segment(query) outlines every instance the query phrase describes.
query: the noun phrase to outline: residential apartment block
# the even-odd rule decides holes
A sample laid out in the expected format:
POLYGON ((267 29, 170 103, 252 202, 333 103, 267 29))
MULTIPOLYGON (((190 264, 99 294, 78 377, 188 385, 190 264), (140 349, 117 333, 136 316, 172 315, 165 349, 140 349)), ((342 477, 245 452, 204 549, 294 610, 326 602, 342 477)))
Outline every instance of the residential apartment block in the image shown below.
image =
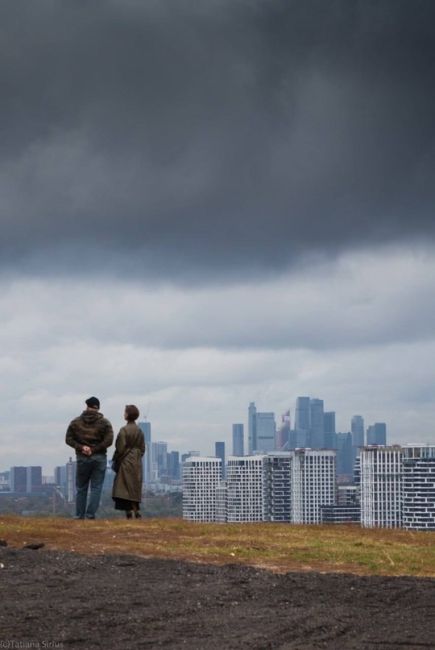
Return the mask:
POLYGON ((264 464, 265 470, 264 474, 266 506, 265 509, 265 518, 270 521, 281 522, 291 522, 292 514, 291 474, 292 468, 293 454, 286 452, 276 452, 264 458, 264 464))
POLYGON ((292 523, 311 524, 321 523, 321 515, 320 506, 325 505, 334 505, 336 496, 336 450, 323 450, 297 449, 292 453, 293 459, 291 479, 291 490, 293 498, 291 519, 292 523))
POLYGON ((216 504, 215 521, 221 523, 225 523, 227 520, 227 484, 226 480, 222 480, 216 488, 216 504))
POLYGON ((360 455, 360 474, 361 526, 368 527, 399 528, 402 524, 402 464, 403 452, 400 446, 375 446, 362 449, 360 455))
POLYGON ((410 446, 403 447, 403 472, 402 497, 403 527, 408 529, 423 530, 435 530, 435 446, 427 445, 410 446))
POLYGON ((226 481, 221 480, 220 459, 191 457, 186 460, 183 471, 184 492, 183 517, 191 521, 248 522, 266 521, 305 524, 360 522, 363 527, 405 528, 419 530, 435 530, 435 445, 411 445, 407 447, 395 446, 371 446, 362 448, 356 464, 355 483, 336 486, 336 450, 299 449, 252 456, 232 457, 228 459, 226 481))
POLYGON ((221 481, 221 459, 212 457, 197 457, 193 456, 186 459, 183 465, 183 518, 187 520, 198 522, 209 522, 216 521, 216 491, 221 481))
POLYGON ((265 487, 264 474, 265 470, 264 461, 264 456, 257 456, 233 457, 228 458, 226 483, 227 495, 227 522, 244 522, 265 521, 265 487))
POLYGON ((183 472, 184 490, 183 515, 185 519, 196 521, 225 521, 238 523, 245 522, 268 521, 302 523, 321 523, 321 506, 335 504, 335 450, 313 450, 305 449, 288 452, 276 452, 265 455, 234 457, 228 459, 225 481, 216 482, 216 465, 209 461, 218 459, 205 459, 191 458, 186 461, 183 472))

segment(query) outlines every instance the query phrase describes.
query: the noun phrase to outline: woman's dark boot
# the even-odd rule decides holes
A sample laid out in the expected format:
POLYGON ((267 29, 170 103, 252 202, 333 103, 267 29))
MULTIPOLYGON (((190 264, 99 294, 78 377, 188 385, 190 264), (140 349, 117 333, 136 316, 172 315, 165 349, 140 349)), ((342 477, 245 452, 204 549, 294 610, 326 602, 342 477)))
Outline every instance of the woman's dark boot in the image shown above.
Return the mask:
POLYGON ((132 515, 133 515, 132 511, 126 511, 126 518, 128 519, 132 519, 132 515))

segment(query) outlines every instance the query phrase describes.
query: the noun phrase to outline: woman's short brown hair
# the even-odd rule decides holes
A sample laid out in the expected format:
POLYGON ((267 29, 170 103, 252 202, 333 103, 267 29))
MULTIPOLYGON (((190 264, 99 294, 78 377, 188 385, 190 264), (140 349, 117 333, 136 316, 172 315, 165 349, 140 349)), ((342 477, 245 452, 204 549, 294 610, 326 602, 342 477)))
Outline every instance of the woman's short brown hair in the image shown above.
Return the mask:
POLYGON ((138 408, 134 405, 126 405, 125 408, 125 414, 126 418, 129 422, 133 422, 134 421, 138 418, 140 414, 138 408))

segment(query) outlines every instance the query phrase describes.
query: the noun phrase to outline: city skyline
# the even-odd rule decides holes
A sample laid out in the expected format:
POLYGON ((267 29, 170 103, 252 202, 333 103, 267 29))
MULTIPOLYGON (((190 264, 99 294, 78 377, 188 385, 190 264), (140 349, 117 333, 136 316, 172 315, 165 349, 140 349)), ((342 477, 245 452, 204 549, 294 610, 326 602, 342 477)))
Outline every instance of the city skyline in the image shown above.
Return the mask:
MULTIPOLYGON (((153 444, 161 443, 172 449, 174 448, 182 454, 197 449, 202 456, 214 456, 217 440, 221 438, 225 445, 226 455, 232 455, 234 427, 238 427, 237 423, 232 422, 229 429, 216 438, 209 437, 206 441, 202 438, 201 444, 195 444, 187 436, 179 446, 173 443, 174 438, 168 439, 161 435, 154 424, 149 420, 143 420, 139 419, 139 423, 144 430, 147 443, 150 439, 153 444)), ((279 430, 281 426, 280 417, 284 417, 291 422, 291 430, 295 432, 296 420, 296 405, 298 400, 307 399, 314 403, 324 401, 317 398, 304 398, 297 397, 295 406, 280 414, 273 412, 263 412, 258 409, 255 402, 250 402, 243 418, 240 419, 243 431, 243 444, 245 451, 245 455, 249 455, 250 451, 249 444, 249 413, 253 406, 255 414, 261 418, 260 422, 265 422, 266 427, 270 427, 269 421, 275 424, 275 438, 264 446, 264 451, 272 451, 277 449, 279 430)), ((56 465, 63 464, 71 454, 71 449, 64 442, 64 436, 59 441, 56 459, 53 465, 47 462, 47 454, 41 454, 39 463, 35 459, 35 455, 29 456, 17 447, 14 456, 14 462, 7 463, 8 455, 3 455, 0 459, 0 472, 5 471, 14 466, 26 466, 39 465, 43 467, 45 475, 49 475, 46 470, 51 471, 56 465)), ((352 417, 347 426, 343 428, 342 432, 351 432, 352 417)), ((365 431, 372 429, 374 424, 367 419, 365 431)), ((108 450, 108 458, 110 458, 114 450, 114 444, 108 450)), ((147 454, 148 464, 145 468, 145 474, 149 473, 149 456, 147 454)), ((326 417, 332 413, 336 417, 336 412, 325 411, 326 417)), ((302 442, 296 446, 302 447, 307 446, 302 442)), ((342 430, 336 426, 337 433, 342 430)), ((389 431, 389 439, 391 439, 391 432, 389 431)), ((325 438, 325 448, 328 446, 325 438)), ((310 422, 308 428, 310 431, 310 422)))
POLYGON ((3 34, 0 79, 7 90, 0 111, 3 138, 0 159, 0 463, 55 466, 65 458, 64 433, 69 421, 80 413, 88 395, 97 395, 116 433, 122 425, 123 405, 134 402, 153 424, 156 437, 178 450, 212 450, 214 441, 230 440, 232 423, 245 422, 245 405, 255 401, 260 412, 285 413, 298 395, 320 396, 337 415, 337 431, 349 431, 351 416, 362 413, 367 423, 386 421, 392 442, 430 442, 434 439, 435 369, 429 361, 435 354, 435 233, 434 206, 435 92, 433 81, 435 3, 425 2, 291 0, 286 3, 236 0, 151 2, 104 0, 96 4, 56 3, 0 3, 3 34))
MULTIPOLYGON (((167 450, 171 444, 153 431, 150 420, 139 420, 139 424, 144 433, 147 449, 144 462, 144 482, 152 480, 152 458, 156 463, 155 469, 160 476, 167 463, 174 461, 168 458, 175 455, 183 457, 189 454, 210 457, 216 456, 220 457, 244 455, 240 450, 246 449, 246 455, 299 448, 328 449, 339 449, 339 465, 341 474, 351 474, 353 462, 358 448, 364 444, 368 445, 377 444, 383 445, 387 443, 387 426, 385 422, 365 423, 362 415, 352 415, 349 428, 341 433, 336 426, 336 412, 325 410, 325 404, 323 399, 306 396, 296 398, 292 419, 292 409, 288 409, 282 414, 280 424, 274 412, 260 412, 254 402, 250 402, 246 414, 246 423, 232 423, 230 435, 225 434, 221 442, 214 440, 212 444, 213 449, 196 448, 188 442, 185 446, 175 450, 167 450), (164 457, 160 458, 162 452, 164 457)), ((8 467, 29 465, 25 457, 20 457, 8 467)), ((7 472, 7 467, 0 467, 0 472, 7 472)), ((42 463, 47 477, 47 464, 42 463)), ((62 464, 65 460, 64 456, 57 461, 62 464)), ((109 448, 108 459, 113 454, 109 448)), ((35 464, 34 458, 31 464, 35 464)))
POLYGON ((286 522, 290 524, 357 523, 363 527, 402 528, 421 530, 435 530, 434 498, 435 494, 435 447, 430 445, 402 447, 396 445, 363 447, 357 457, 352 474, 345 483, 337 472, 338 453, 334 450, 299 449, 288 451, 229 458, 226 467, 226 479, 222 481, 221 458, 189 457, 183 466, 183 519, 200 522, 231 522, 244 523, 256 521, 286 522))
MULTIPOLYGON (((181 466, 179 452, 167 452, 166 442, 154 442, 152 446, 152 474, 144 483, 144 487, 158 493, 183 492, 183 517, 195 521, 243 522, 256 521, 279 521, 304 524, 358 522, 365 527, 401 527, 427 530, 434 528, 434 484, 435 445, 387 445, 383 443, 362 447, 346 475, 339 469, 340 449, 317 449, 301 448, 282 451, 257 452, 247 456, 226 456, 223 442, 215 442, 215 456, 202 456, 197 450, 181 457, 181 466)), ((11 496, 51 496, 54 509, 56 494, 65 502, 74 503, 75 479, 75 462, 70 458, 66 465, 55 467, 54 480, 42 476, 41 467, 14 466, 9 472, 0 472, 0 494, 7 499, 11 496)), ((105 492, 110 492, 113 481, 113 472, 109 469, 104 486, 105 492)))

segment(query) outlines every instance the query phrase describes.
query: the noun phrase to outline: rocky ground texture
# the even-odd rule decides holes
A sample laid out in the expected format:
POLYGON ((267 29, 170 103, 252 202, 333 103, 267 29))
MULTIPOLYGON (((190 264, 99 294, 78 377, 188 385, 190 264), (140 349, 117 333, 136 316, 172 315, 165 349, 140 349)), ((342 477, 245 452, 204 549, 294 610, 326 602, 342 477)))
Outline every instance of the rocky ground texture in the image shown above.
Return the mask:
POLYGON ((27 548, 18 550, 0 546, 0 580, 2 605, 0 609, 0 648, 122 649, 159 648, 220 649, 264 649, 271 648, 308 650, 312 648, 348 649, 435 648, 435 579, 364 577, 337 574, 289 573, 283 575, 239 565, 211 566, 175 561, 111 555, 92 556, 27 548))

